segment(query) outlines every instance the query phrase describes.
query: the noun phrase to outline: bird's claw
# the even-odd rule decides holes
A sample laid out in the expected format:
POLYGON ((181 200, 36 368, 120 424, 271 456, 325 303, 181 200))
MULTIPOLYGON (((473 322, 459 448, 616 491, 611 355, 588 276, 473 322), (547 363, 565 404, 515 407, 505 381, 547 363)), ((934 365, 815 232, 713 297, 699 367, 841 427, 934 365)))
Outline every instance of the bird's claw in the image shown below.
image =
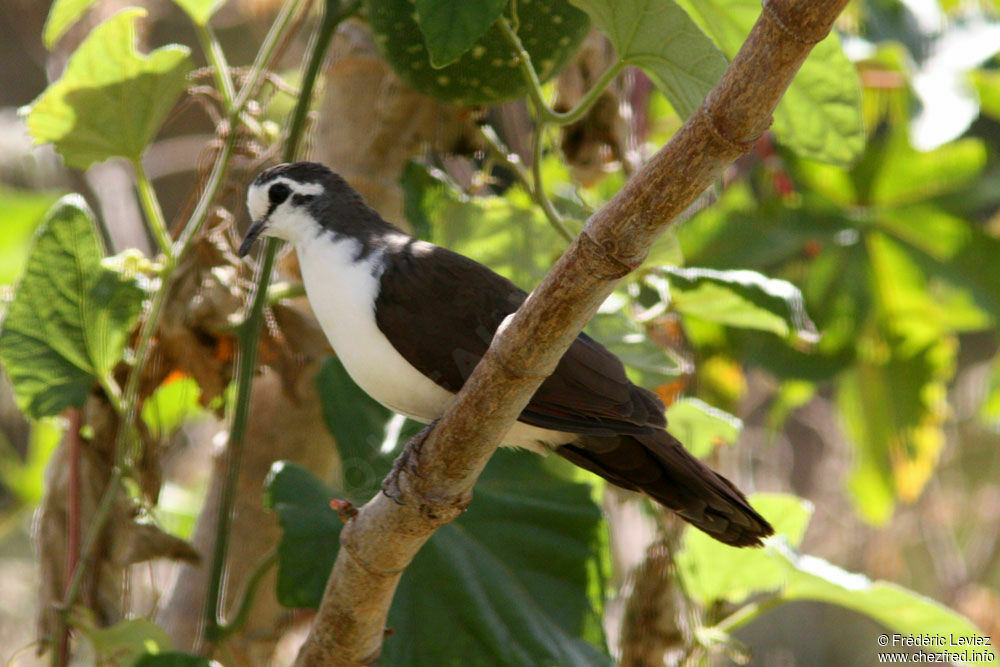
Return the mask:
POLYGON ((394 462, 392 468, 382 484, 382 492, 400 506, 407 503, 403 500, 404 492, 401 486, 399 476, 405 469, 407 473, 421 479, 425 477, 419 472, 419 460, 423 444, 437 423, 435 419, 409 441, 403 451, 394 462))

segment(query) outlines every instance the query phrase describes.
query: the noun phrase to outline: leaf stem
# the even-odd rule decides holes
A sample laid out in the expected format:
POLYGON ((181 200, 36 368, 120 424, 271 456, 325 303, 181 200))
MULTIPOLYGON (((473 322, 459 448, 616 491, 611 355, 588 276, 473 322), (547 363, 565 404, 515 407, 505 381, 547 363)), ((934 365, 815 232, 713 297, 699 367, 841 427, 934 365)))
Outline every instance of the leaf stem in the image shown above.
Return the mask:
POLYGON ((165 219, 157 196, 140 159, 136 159, 133 163, 140 200, 149 227, 160 250, 165 256, 168 265, 172 266, 175 258, 165 219))
POLYGON ((203 25, 196 23, 195 28, 203 50, 212 67, 216 85, 222 97, 223 105, 227 114, 232 114, 236 96, 235 89, 230 75, 231 71, 220 43, 211 26, 207 23, 203 25))
POLYGON ((730 634, 767 612, 785 602, 784 598, 777 594, 758 601, 745 605, 715 625, 712 629, 721 633, 730 634))
POLYGON ((556 112, 547 105, 544 99, 541 83, 531 61, 530 56, 507 19, 502 15, 497 24, 514 51, 523 76, 529 86, 528 93, 535 108, 537 120, 541 123, 550 123, 564 125, 577 121, 582 117, 611 81, 623 70, 627 63, 620 60, 603 72, 592 88, 588 90, 575 107, 566 112, 556 112))
MULTIPOLYGON (((540 175, 533 179, 517 155, 510 152, 502 143, 490 126, 480 126, 479 133, 490 149, 491 153, 513 172, 515 176, 528 193, 532 199, 543 211, 549 221, 559 234, 569 241, 573 241, 573 236, 561 217, 540 187, 540 175)), ((540 162, 537 153, 534 159, 536 165, 540 162)), ((540 148, 536 145, 532 148, 540 153, 540 148)))
POLYGON ((247 621, 258 589, 265 576, 278 561, 278 555, 277 546, 268 551, 255 567, 247 581, 239 601, 236 606, 236 610, 231 621, 218 626, 216 639, 222 639, 231 635, 238 631, 247 621))
POLYGON ((544 139, 544 133, 547 126, 546 122, 539 120, 536 124, 533 145, 533 158, 532 171, 534 183, 534 198, 541 207, 552 225, 567 241, 572 242, 574 236, 566 226, 562 217, 555 208, 545 191, 542 172, 542 146, 544 139))

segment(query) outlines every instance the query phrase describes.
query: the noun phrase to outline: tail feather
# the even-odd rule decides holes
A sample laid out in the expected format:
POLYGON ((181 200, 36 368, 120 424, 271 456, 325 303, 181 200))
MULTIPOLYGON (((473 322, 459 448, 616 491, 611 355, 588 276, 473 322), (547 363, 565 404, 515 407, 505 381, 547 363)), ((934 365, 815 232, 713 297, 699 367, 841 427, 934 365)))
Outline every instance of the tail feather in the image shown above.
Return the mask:
POLYGON ((751 507, 745 496, 735 485, 694 457, 669 432, 658 430, 648 435, 622 435, 613 437, 583 436, 573 443, 559 447, 555 451, 563 457, 620 487, 645 493, 715 539, 733 546, 761 546, 761 539, 774 533, 771 525, 751 507))

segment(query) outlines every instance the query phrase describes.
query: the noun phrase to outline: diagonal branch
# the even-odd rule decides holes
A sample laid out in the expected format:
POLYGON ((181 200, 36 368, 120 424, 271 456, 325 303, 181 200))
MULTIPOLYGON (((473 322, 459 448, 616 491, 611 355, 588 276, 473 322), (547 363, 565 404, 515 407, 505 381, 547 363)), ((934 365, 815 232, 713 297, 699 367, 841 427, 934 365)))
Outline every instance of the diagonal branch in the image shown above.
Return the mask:
POLYGON ((593 215, 575 241, 499 334, 435 429, 410 444, 398 463, 397 483, 404 505, 378 493, 342 531, 340 550, 319 611, 296 665, 345 665, 370 663, 380 652, 386 616, 402 572, 433 531, 458 516, 469 503, 473 485, 502 438, 579 332, 622 277, 640 265, 655 240, 676 217, 769 127, 773 110, 812 47, 825 36, 848 0, 764 0, 764 10, 736 58, 697 111, 608 204, 593 215))

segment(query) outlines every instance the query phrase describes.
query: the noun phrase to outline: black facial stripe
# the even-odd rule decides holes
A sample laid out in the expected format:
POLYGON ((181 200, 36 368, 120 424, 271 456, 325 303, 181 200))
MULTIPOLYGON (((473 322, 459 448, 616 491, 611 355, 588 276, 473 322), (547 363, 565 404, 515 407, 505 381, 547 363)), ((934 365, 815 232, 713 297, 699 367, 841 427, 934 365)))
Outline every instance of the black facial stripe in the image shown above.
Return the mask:
POLYGON ((297 193, 292 196, 292 202, 293 206, 301 206, 307 204, 311 202, 315 199, 315 195, 311 194, 301 194, 297 193))

